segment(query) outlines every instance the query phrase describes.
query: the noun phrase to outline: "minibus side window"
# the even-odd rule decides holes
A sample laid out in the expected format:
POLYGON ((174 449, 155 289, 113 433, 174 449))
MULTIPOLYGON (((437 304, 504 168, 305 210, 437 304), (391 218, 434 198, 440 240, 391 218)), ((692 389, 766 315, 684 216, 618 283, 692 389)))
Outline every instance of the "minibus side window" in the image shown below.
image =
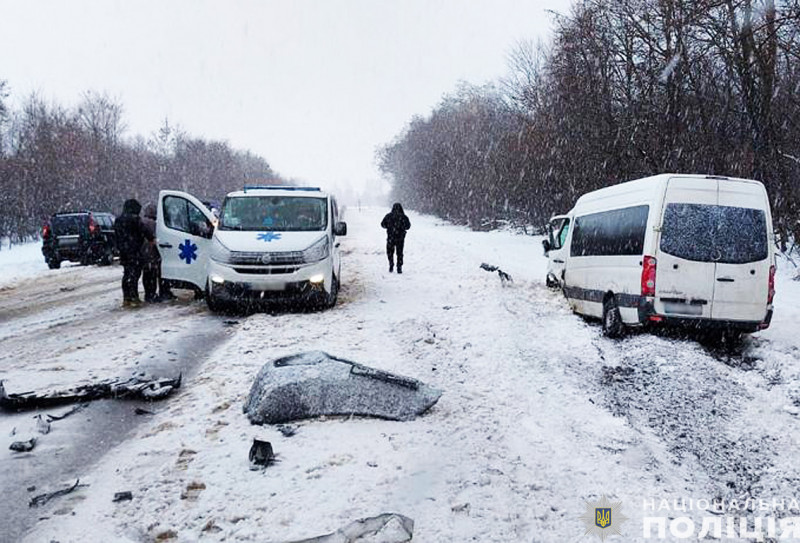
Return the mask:
POLYGON ((576 218, 573 227, 572 241, 570 249, 570 256, 612 256, 641 255, 643 250, 646 227, 650 206, 642 205, 591 214, 576 218))

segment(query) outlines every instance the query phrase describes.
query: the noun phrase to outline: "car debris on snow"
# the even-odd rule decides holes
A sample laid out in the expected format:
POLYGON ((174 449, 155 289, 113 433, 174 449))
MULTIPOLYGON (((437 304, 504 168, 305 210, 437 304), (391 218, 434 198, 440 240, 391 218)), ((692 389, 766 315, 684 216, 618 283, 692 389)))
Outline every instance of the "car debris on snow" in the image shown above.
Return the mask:
POLYGON ((48 434, 51 429, 51 422, 43 418, 41 414, 40 414, 35 417, 36 421, 36 427, 38 432, 42 434, 48 434))
POLYGON ((297 427, 292 425, 279 424, 275 428, 285 437, 290 437, 294 436, 297 432, 297 427))
POLYGON ((119 502, 132 500, 132 492, 130 491, 124 491, 120 492, 116 492, 112 500, 114 502, 119 502))
POLYGON ((293 543, 404 543, 412 540, 414 523, 412 519, 396 513, 386 513, 378 516, 357 520, 340 529, 335 532, 321 536, 289 542, 293 543))
POLYGON ((176 378, 170 378, 152 379, 133 377, 126 380, 116 379, 111 379, 95 383, 80 385, 70 388, 39 391, 31 391, 20 393, 7 393, 2 381, 0 381, 0 408, 8 410, 19 410, 37 408, 74 402, 80 402, 105 398, 142 398, 150 400, 162 399, 168 395, 175 389, 179 388, 181 383, 181 374, 176 378))
POLYGON ((11 443, 9 449, 16 452, 28 452, 32 450, 35 446, 37 441, 35 437, 25 441, 16 441, 11 443))
POLYGON ((52 492, 40 494, 32 498, 29 503, 29 507, 36 507, 44 505, 52 499, 60 496, 68 494, 80 487, 85 487, 90 486, 85 484, 81 485, 79 479, 77 479, 74 485, 69 487, 52 492))
POLYGON ((87 407, 89 403, 83 403, 73 407, 62 415, 57 415, 47 414, 48 422, 50 422, 62 420, 73 414, 74 414, 87 407))
POLYGON ((263 466, 266 467, 274 462, 275 456, 271 443, 254 438, 249 454, 249 460, 251 464, 251 469, 258 469, 263 466))
POLYGON ((491 265, 487 263, 481 263, 480 268, 485 270, 489 272, 497 271, 500 278, 502 286, 506 286, 507 283, 513 283, 512 277, 507 273, 503 271, 498 267, 491 265))
POLYGON ((253 384, 243 409, 253 424, 275 424, 327 415, 356 416, 368 416, 391 420, 408 421, 425 412, 437 402, 443 392, 419 381, 366 366, 319 351, 313 351, 288 356, 269 362, 262 367, 253 384))

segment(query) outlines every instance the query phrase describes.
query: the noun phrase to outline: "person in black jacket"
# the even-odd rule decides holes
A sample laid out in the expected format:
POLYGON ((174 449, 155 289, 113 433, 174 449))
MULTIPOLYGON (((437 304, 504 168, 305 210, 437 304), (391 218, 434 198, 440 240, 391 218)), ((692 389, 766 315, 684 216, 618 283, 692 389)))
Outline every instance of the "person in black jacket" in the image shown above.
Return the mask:
POLYGON ((138 293, 138 284, 143 265, 142 250, 145 241, 154 242, 154 236, 145 227, 139 214, 141 210, 141 205, 136 199, 129 199, 124 202, 122 215, 115 220, 114 227, 120 257, 120 261, 124 268, 122 281, 123 299, 123 306, 137 306, 141 304, 138 293))
POLYGON ((397 273, 402 274, 404 243, 406 232, 411 226, 408 217, 406 216, 400 203, 395 203, 392 208, 391 212, 386 215, 381 222, 382 227, 387 230, 387 243, 386 248, 389 261, 389 272, 392 272, 394 268, 394 254, 396 251, 397 257, 397 273))
MULTIPOLYGON (((161 278, 161 270, 162 260, 156 243, 146 240, 142 247, 142 281, 145 293, 145 302, 161 302, 177 298, 172 292, 167 280, 161 278)), ((148 203, 142 211, 142 222, 146 230, 152 235, 156 236, 157 218, 157 206, 153 203, 148 203)))

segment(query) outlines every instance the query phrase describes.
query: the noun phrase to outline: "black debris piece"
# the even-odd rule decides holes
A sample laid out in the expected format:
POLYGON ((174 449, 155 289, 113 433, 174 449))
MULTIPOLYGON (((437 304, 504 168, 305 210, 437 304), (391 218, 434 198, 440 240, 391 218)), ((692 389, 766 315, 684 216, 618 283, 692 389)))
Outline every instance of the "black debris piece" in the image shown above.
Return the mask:
POLYGON ((132 492, 130 491, 123 491, 121 492, 117 492, 114 496, 112 501, 115 502, 119 502, 132 500, 132 492))
POLYGON ((31 499, 29 503, 29 507, 36 507, 44 505, 52 499, 72 492, 79 487, 86 487, 90 485, 83 485, 79 484, 79 478, 73 486, 52 492, 38 495, 31 499))
POLYGON ((153 415, 154 413, 145 409, 138 407, 136 407, 134 413, 137 415, 153 415))
POLYGON ((170 378, 150 379, 135 377, 126 380, 120 379, 111 379, 95 383, 80 385, 70 388, 39 391, 30 391, 22 393, 8 393, 0 380, 0 407, 7 410, 18 410, 38 408, 76 402, 81 402, 103 398, 142 398, 150 400, 162 399, 168 395, 175 389, 179 388, 181 383, 181 376, 175 379, 170 378))
POLYGON ((265 467, 269 465, 273 462, 275 457, 271 443, 267 441, 262 441, 254 438, 254 440, 249 453, 249 459, 252 466, 263 466, 265 467))
POLYGON ((83 403, 78 405, 77 405, 72 408, 68 411, 62 415, 58 415, 47 414, 48 421, 51 422, 55 421, 62 420, 73 414, 74 414, 88 406, 88 403, 83 403))
POLYGON ((37 441, 35 437, 25 441, 18 441, 12 442, 9 448, 10 450, 18 452, 28 452, 32 450, 35 446, 37 441))

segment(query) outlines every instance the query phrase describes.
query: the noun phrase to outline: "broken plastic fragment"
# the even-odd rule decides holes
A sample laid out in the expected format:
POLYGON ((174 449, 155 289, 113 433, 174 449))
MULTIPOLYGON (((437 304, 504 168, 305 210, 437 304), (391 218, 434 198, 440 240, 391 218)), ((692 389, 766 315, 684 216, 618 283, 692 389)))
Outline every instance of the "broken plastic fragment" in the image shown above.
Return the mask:
POLYGON ((308 539, 296 541, 291 543, 405 543, 412 540, 414 523, 413 519, 394 513, 387 513, 374 517, 357 520, 340 529, 333 533, 308 539))

